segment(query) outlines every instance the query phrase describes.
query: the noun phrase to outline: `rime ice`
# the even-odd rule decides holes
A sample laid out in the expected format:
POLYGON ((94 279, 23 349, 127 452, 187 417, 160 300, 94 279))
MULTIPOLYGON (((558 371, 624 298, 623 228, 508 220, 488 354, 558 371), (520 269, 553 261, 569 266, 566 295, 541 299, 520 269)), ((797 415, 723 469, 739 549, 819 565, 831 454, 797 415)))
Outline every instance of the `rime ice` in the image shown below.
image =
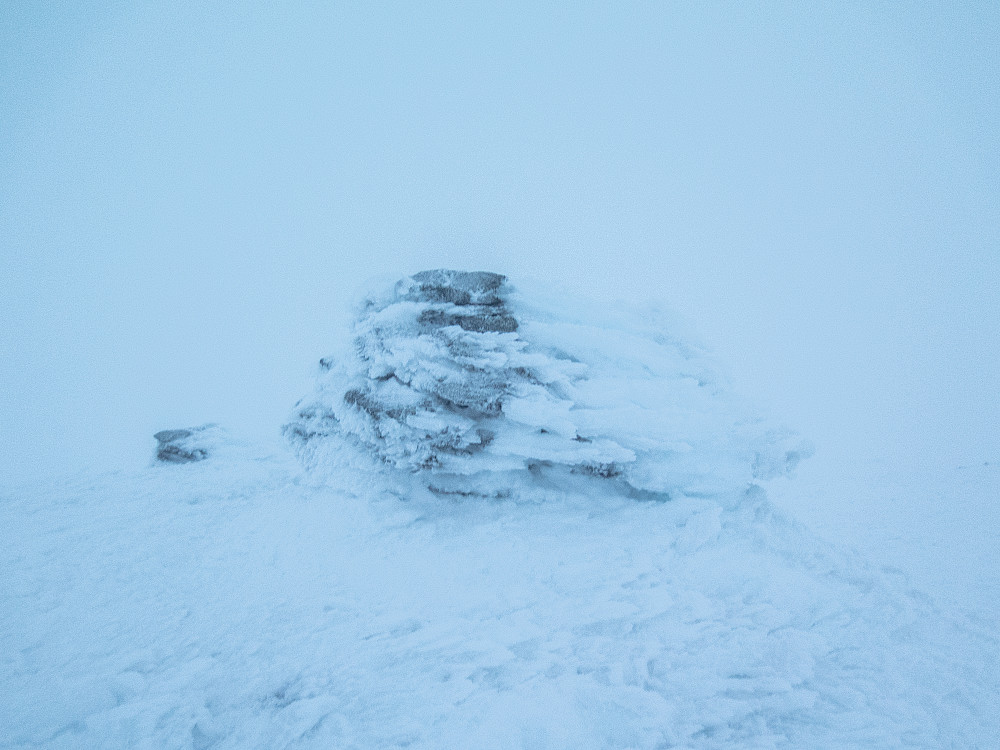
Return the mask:
POLYGON ((306 464, 316 469, 348 449, 358 449, 390 468, 419 475, 432 490, 497 495, 534 478, 589 477, 614 483, 619 490, 668 496, 740 491, 759 478, 786 472, 808 451, 783 432, 765 428, 726 392, 706 356, 659 322, 611 315, 588 321, 588 301, 541 291, 526 296, 497 273, 432 270, 404 278, 382 294, 371 294, 358 309, 351 345, 338 357, 323 358, 315 394, 301 401, 284 431, 306 464))

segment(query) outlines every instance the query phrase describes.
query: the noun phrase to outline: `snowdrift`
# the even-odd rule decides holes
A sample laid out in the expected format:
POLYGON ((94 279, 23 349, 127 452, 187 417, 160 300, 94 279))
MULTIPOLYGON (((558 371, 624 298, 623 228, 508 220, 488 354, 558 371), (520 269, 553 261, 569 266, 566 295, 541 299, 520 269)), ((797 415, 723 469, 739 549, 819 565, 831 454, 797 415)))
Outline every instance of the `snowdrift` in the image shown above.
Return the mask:
POLYGON ((358 459, 345 453, 361 453, 388 468, 418 476, 432 492, 497 496, 585 476, 606 480, 604 490, 642 495, 733 497, 756 480, 788 472, 809 450, 789 434, 767 428, 726 392, 722 378, 700 348, 683 340, 664 315, 592 308, 588 301, 540 288, 522 294, 498 273, 437 270, 421 272, 366 297, 358 310, 351 341, 336 354, 323 359, 315 393, 299 403, 285 433, 300 456, 312 470, 335 470, 358 459))

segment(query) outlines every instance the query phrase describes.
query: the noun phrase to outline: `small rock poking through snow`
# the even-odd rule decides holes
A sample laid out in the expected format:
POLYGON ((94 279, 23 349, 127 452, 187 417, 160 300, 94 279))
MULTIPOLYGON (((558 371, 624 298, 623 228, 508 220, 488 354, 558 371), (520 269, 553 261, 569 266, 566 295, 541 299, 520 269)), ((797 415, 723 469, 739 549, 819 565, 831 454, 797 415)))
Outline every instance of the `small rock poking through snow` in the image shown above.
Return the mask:
POLYGON ((660 496, 738 494, 756 480, 788 472, 809 451, 791 435, 765 427, 723 389, 722 380, 702 350, 678 337, 664 319, 605 309, 594 315, 587 301, 540 290, 528 295, 497 273, 432 270, 405 277, 389 289, 368 296, 357 311, 352 342, 337 356, 323 358, 315 393, 300 402, 284 432, 300 457, 312 468, 332 468, 345 460, 344 452, 365 454, 390 469, 417 475, 436 494, 505 495, 514 487, 558 482, 604 481, 627 493, 660 496))
POLYGON ((214 454, 219 444, 224 439, 224 433, 216 424, 206 424, 197 427, 159 431, 153 435, 157 442, 155 457, 158 462, 179 464, 202 461, 214 454))

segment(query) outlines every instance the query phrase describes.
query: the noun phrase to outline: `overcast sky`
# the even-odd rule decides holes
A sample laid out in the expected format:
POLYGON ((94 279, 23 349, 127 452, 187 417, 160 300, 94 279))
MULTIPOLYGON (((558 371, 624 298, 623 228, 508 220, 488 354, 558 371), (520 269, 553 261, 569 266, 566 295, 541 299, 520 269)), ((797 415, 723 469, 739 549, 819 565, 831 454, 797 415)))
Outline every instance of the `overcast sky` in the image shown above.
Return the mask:
POLYGON ((248 435, 274 435, 344 322, 344 308, 366 278, 438 267, 499 270, 513 277, 557 277, 582 295, 651 298, 686 314, 727 364, 737 387, 816 442, 818 459, 847 473, 864 456, 927 464, 1000 459, 1000 5, 993 3, 387 3, 374 10, 369 3, 41 3, 12 1, 0 16, 0 475, 138 466, 150 460, 155 430, 216 421, 248 435))

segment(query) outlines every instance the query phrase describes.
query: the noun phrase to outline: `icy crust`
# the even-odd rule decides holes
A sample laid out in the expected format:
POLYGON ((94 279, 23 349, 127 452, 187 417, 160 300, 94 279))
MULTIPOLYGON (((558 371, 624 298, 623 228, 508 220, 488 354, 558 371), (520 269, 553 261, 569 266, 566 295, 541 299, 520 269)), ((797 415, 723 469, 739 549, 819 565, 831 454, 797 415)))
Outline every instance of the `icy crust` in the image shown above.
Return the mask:
POLYGON ((324 358, 314 394, 300 402, 284 431, 301 458, 312 468, 334 468, 352 450, 368 455, 381 465, 420 476, 427 486, 441 493, 496 495, 530 477, 566 472, 614 483, 625 492, 668 495, 714 495, 749 486, 753 481, 787 472, 809 451, 789 434, 767 429, 728 394, 706 353, 672 332, 665 318, 623 309, 591 311, 589 300, 540 289, 521 294, 499 273, 435 270, 402 279, 387 291, 368 296, 359 308, 350 343, 339 355, 324 358))

